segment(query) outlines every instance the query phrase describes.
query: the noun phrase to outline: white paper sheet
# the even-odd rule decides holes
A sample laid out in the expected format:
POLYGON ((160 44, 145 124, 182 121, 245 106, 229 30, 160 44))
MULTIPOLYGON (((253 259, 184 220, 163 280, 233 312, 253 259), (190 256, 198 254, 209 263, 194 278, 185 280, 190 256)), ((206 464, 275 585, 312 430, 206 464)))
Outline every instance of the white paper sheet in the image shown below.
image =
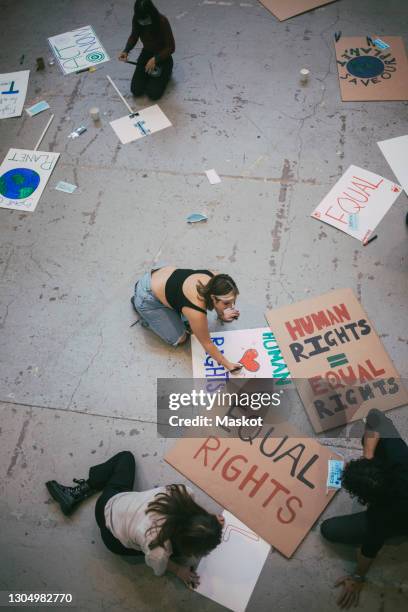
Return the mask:
POLYGON ((378 142, 378 145, 396 177, 401 184, 407 195, 408 195, 408 135, 394 138, 378 142))
POLYGON ((34 212, 41 195, 57 162, 60 154, 58 153, 39 151, 15 149, 10 149, 8 153, 5 157, 0 167, 0 208, 4 208, 34 212))
POLYGON ((196 571, 200 577, 200 585, 195 591, 213 600, 235 612, 244 612, 251 596, 270 550, 271 546, 228 511, 224 510, 223 514, 225 522, 221 544, 206 557, 201 560, 196 571))
POLYGON ((383 217, 390 208, 402 190, 401 186, 378 175, 361 168, 351 165, 313 212, 311 216, 337 228, 363 242, 367 240, 383 217), (349 221, 350 214, 356 214, 358 218, 357 223, 351 227, 349 221))
MULTIPOLYGON (((277 385, 290 385, 290 374, 281 354, 278 344, 270 327, 249 329, 212 332, 210 336, 215 346, 233 363, 243 362, 244 366, 234 378, 275 378, 277 385)), ((203 347, 193 334, 191 342, 193 377, 211 380, 223 379, 228 380, 229 372, 204 351, 203 347)))
POLYGON ((206 171, 205 172, 208 179, 211 184, 217 184, 221 182, 221 180, 215 169, 211 169, 206 171))
POLYGON ((65 75, 100 64, 109 60, 109 56, 99 40, 91 25, 80 28, 76 30, 53 36, 48 39, 49 45, 59 64, 61 69, 65 75))
POLYGON ((21 116, 26 96, 29 76, 30 71, 29 70, 0 74, 0 119, 2 119, 21 116))
POLYGON ((171 126, 172 124, 163 112, 158 105, 153 105, 135 113, 122 117, 111 122, 109 122, 123 145, 144 137, 171 126))

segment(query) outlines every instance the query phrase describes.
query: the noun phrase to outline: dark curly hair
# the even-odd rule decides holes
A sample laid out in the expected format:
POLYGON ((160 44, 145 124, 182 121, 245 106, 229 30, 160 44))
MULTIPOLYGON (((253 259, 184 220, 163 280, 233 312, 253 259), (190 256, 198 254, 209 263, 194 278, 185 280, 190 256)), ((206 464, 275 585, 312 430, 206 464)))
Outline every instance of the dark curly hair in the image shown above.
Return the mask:
MULTIPOLYGON (((222 527, 215 515, 208 512, 194 501, 183 484, 173 484, 166 487, 166 492, 157 494, 154 500, 149 503, 145 514, 156 513, 162 516, 164 520, 161 524, 159 532, 149 545, 150 550, 163 545, 166 541, 170 540, 174 553, 189 556, 204 556, 221 543, 222 527)), ((146 533, 155 528, 153 525, 146 533)))
POLYGON ((385 499, 387 490, 387 475, 383 466, 374 459, 359 458, 359 459, 350 461, 344 468, 342 479, 342 487, 349 492, 352 497, 356 497, 361 505, 367 505, 380 502, 385 499))

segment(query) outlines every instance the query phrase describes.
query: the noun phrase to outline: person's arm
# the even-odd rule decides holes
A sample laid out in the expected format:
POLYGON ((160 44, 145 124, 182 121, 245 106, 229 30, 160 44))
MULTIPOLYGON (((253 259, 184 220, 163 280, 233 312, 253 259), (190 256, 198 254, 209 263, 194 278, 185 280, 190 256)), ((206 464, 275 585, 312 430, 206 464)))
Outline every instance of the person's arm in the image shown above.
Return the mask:
POLYGON ((169 571, 182 580, 187 587, 192 588, 196 588, 199 584, 200 580, 198 574, 191 568, 184 566, 182 566, 169 559, 167 566, 167 570, 169 571))
POLYGON ((138 41, 140 34, 140 28, 136 20, 134 19, 132 23, 132 30, 125 47, 123 53, 127 54, 134 48, 138 41))
POLYGON ((171 27, 168 19, 164 17, 161 21, 161 29, 165 43, 163 48, 159 52, 155 54, 155 60, 158 64, 164 61, 170 57, 175 51, 175 42, 171 27))
POLYGON ((371 430, 366 428, 363 438, 363 455, 365 459, 373 459, 374 457, 377 446, 380 439, 380 434, 376 431, 371 430))
POLYGON ((230 362, 218 349, 211 340, 209 333, 207 316, 203 313, 201 313, 190 308, 186 308, 184 313, 188 320, 192 331, 206 352, 222 366, 227 370, 231 371, 236 368, 242 369, 242 364, 230 362))

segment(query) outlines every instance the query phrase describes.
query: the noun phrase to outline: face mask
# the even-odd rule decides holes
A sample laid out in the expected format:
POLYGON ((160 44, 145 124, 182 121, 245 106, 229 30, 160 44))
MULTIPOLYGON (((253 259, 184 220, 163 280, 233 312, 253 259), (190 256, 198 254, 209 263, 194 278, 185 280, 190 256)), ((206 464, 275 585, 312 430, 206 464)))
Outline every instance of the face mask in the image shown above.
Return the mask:
POLYGON ((138 21, 139 25, 144 26, 148 26, 152 24, 152 19, 149 17, 148 17, 144 19, 138 19, 138 21))

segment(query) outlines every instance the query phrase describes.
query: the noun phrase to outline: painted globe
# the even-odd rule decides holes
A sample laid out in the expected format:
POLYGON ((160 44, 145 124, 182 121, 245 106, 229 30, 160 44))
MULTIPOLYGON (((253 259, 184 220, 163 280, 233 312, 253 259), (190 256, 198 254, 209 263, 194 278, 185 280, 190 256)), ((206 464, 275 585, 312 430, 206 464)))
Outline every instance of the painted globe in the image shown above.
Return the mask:
POLYGON ((37 188, 40 182, 40 177, 38 173, 31 169, 27 168, 14 168, 4 173, 0 178, 0 193, 1 195, 10 199, 21 199, 28 198, 37 188))

